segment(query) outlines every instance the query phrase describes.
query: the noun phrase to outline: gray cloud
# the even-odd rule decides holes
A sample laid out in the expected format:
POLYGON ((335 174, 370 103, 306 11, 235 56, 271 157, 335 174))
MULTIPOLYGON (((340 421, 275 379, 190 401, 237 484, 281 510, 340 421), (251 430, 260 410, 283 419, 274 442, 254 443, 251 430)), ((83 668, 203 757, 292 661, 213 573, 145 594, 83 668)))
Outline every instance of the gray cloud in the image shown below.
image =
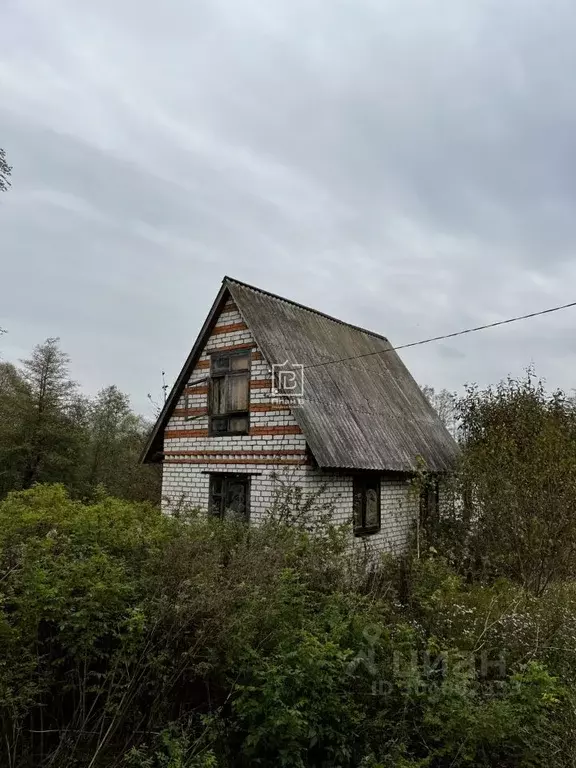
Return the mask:
MULTIPOLYGON (((175 377, 225 272, 381 332, 398 344, 574 300, 576 231, 576 97, 570 80, 576 64, 576 10, 567 0, 441 1, 432 5, 421 0, 285 0, 264 4, 252 0, 168 1, 162 5, 132 0, 104 0, 90 7, 67 0, 8 0, 0 10, 0 141, 14 166, 13 190, 0 200, 1 324, 11 332, 2 342, 5 357, 16 358, 45 336, 59 334, 74 363, 74 374, 92 391, 112 380, 130 392, 143 410, 147 391, 158 389, 161 368, 175 377)), ((489 383, 532 362, 552 385, 573 386, 576 347, 570 336, 574 315, 568 312, 408 351, 403 356, 419 381, 455 388, 470 380, 489 383)))

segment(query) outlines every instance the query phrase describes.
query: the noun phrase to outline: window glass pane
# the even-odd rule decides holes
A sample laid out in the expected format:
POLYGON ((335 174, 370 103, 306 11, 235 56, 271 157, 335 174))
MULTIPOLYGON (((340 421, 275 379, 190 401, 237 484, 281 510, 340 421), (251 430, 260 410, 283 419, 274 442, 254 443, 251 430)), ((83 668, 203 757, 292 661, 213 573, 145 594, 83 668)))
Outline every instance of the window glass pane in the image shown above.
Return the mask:
POLYGON ((240 411, 247 411, 249 406, 249 374, 228 377, 228 408, 229 412, 240 411))
POLYGON ((225 396, 226 386, 226 379, 222 377, 211 379, 210 386, 211 395, 210 400, 210 412, 213 414, 221 414, 226 413, 226 400, 225 396))
POLYGON ((366 489, 365 512, 365 524, 366 528, 371 528, 378 527, 379 523, 378 496, 378 492, 376 488, 371 485, 371 486, 366 489))
POLYGON ((426 490, 426 488, 422 488, 420 492, 419 504, 420 522, 421 525, 427 525, 428 521, 428 496, 426 490))
POLYGON ((209 510, 209 513, 217 516, 221 515, 222 509, 223 494, 224 487, 223 480, 223 476, 214 474, 210 478, 209 510))
POLYGON ((240 417, 230 417, 229 422, 229 432, 248 432, 248 417, 244 416, 240 417))
POLYGON ((213 495, 210 500, 209 509, 209 514, 216 516, 221 516, 222 510, 222 496, 213 495))
POLYGON ((233 518, 246 519, 247 513, 248 478, 229 478, 227 482, 226 509, 226 515, 233 518))
POLYGON ((434 481, 426 487, 426 517, 428 522, 433 523, 437 521, 438 515, 438 484, 434 481))
POLYGON ((220 373, 227 372, 229 369, 229 355, 220 355, 218 356, 212 356, 212 371, 220 373))
POLYGON ((230 357, 230 370, 235 371, 244 370, 248 370, 249 366, 249 354, 237 354, 230 357))
POLYGON ((211 431, 214 433, 224 433, 224 434, 228 432, 228 418, 224 417, 225 418, 212 418, 211 423, 211 431))

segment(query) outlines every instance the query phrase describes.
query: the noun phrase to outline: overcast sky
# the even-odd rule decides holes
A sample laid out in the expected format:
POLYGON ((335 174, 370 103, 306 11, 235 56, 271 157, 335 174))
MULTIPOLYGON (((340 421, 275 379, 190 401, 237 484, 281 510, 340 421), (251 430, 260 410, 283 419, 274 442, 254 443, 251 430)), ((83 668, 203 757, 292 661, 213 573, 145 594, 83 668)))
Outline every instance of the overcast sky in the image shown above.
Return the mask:
MULTIPOLYGON (((387 335, 395 345, 576 300, 576 5, 568 0, 123 0, 0 0, 0 142, 14 168, 12 189, 0 198, 0 325, 10 331, 0 342, 2 356, 16 361, 47 336, 59 336, 73 363, 72 372, 89 393, 111 382, 129 392, 137 409, 151 415, 146 393, 159 391, 162 368, 172 383, 226 274, 387 335)), ((551 386, 576 387, 576 309, 408 351, 402 356, 420 383, 459 389, 465 381, 493 382, 532 363, 551 386)))

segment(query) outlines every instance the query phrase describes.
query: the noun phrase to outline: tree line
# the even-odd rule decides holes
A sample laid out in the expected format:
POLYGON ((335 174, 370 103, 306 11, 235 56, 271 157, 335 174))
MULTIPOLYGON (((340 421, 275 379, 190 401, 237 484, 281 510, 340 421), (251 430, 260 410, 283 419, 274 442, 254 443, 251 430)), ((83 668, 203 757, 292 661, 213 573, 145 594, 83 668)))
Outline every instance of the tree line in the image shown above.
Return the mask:
POLYGON ((0 498, 14 490, 25 490, 38 483, 63 483, 73 497, 89 500, 103 492, 122 498, 138 501, 148 500, 158 502, 160 495, 160 475, 157 467, 140 466, 138 458, 151 424, 132 410, 129 398, 114 385, 106 386, 92 399, 83 394, 69 375, 69 356, 61 350, 58 338, 50 338, 36 346, 30 356, 16 365, 0 360, 0 498))

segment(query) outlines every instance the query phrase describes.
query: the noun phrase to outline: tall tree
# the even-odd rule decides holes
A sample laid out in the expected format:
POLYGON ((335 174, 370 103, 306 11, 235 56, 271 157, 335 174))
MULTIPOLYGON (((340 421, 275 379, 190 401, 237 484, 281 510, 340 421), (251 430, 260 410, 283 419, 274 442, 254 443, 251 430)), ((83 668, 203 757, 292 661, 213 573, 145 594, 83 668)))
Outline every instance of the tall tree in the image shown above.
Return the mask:
POLYGON ((6 362, 0 362, 0 499, 9 491, 21 487, 21 483, 25 461, 25 448, 23 430, 23 413, 29 402, 29 389, 22 375, 14 365, 6 362))
POLYGON ((77 385, 69 378, 69 358, 59 347, 59 338, 48 338, 44 343, 36 346, 30 358, 22 362, 22 376, 27 388, 22 410, 23 422, 22 426, 25 458, 21 487, 27 488, 39 481, 70 480, 74 473, 83 434, 83 405, 77 391, 77 385))
POLYGON ((6 191, 11 185, 10 178, 12 170, 12 167, 8 165, 6 158, 6 154, 4 149, 0 148, 0 191, 6 191))
POLYGON ((19 366, 0 361, 0 499, 12 490, 27 488, 38 482, 62 482, 74 497, 93 498, 98 488, 103 488, 113 495, 132 500, 158 502, 160 498, 160 468, 139 465, 139 456, 151 425, 132 411, 128 397, 115 386, 106 387, 92 400, 80 395, 76 384, 69 377, 69 357, 60 349, 58 339, 50 338, 35 348, 31 356, 19 366))
POLYGON ((421 389, 437 413, 443 423, 454 438, 456 438, 458 434, 459 423, 457 409, 457 398, 456 394, 446 389, 436 392, 433 386, 425 385, 421 389))
POLYGON ((149 427, 146 423, 131 410, 129 397, 113 385, 101 390, 89 407, 88 416, 88 426, 89 432, 85 481, 88 492, 102 485, 110 494, 130 499, 158 501, 160 492, 158 472, 149 472, 149 467, 139 466, 139 455, 149 427))

